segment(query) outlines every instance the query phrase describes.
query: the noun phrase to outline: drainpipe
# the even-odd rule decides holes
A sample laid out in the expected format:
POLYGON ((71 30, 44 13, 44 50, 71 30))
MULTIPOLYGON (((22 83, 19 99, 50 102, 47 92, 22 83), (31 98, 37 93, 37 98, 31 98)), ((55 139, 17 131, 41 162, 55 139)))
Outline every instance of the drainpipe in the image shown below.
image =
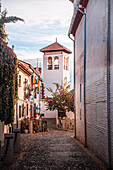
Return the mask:
POLYGON ((84 121, 85 135, 85 147, 87 147, 87 131, 86 118, 86 15, 84 12, 84 121))
POLYGON ((77 6, 76 10, 77 10, 84 15, 84 128, 85 138, 85 142, 84 147, 87 147, 87 131, 86 116, 86 13, 84 12, 77 6))
POLYGON ((74 138, 76 138, 76 102, 75 104, 76 99, 75 88, 75 81, 76 83, 75 74, 75 40, 70 37, 70 33, 68 36, 73 42, 73 46, 74 56, 74 121, 75 129, 74 134, 74 138))
POLYGON ((107 0, 107 111, 108 127, 108 165, 110 170, 111 166, 111 141, 110 126, 110 31, 109 33, 110 27, 110 0, 107 0))

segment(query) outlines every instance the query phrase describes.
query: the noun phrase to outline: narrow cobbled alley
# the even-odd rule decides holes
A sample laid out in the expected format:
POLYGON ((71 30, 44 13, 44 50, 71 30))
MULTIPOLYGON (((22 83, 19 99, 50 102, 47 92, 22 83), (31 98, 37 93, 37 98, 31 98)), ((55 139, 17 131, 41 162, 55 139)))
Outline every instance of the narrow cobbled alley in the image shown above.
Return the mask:
POLYGON ((67 131, 59 130, 52 126, 52 128, 49 128, 49 132, 42 133, 38 133, 33 135, 27 134, 21 134, 21 150, 20 154, 15 156, 14 159, 14 163, 9 167, 2 167, 2 169, 7 170, 30 170, 28 169, 35 170, 71 170, 78 169, 76 170, 82 169, 80 170, 87 169, 94 170, 101 169, 97 163, 95 163, 93 159, 87 155, 87 153, 76 143, 72 137, 73 135, 73 131, 67 131))

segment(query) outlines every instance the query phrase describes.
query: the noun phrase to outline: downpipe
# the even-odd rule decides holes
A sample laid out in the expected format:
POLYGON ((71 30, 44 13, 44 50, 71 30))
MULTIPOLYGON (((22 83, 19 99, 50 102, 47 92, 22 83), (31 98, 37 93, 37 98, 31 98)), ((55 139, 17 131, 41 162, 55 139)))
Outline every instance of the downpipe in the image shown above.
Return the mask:
POLYGON ((110 28, 110 0, 107 0, 107 117, 108 121, 107 119, 108 123, 108 168, 111 169, 111 140, 110 125, 110 30, 109 32, 110 28))
POLYGON ((75 86, 76 79, 75 78, 75 40, 70 37, 70 33, 68 36, 73 42, 73 46, 74 56, 74 68, 73 66, 74 72, 74 121, 75 129, 74 134, 74 138, 76 138, 76 102, 75 104, 76 99, 75 86))
POLYGON ((87 147, 87 130, 86 115, 86 12, 84 12, 77 6, 76 10, 77 10, 81 13, 83 14, 84 18, 84 127, 85 141, 84 147, 87 147))
POLYGON ((87 147, 87 130, 86 117, 86 15, 84 12, 84 122, 85 136, 85 143, 84 147, 87 147))

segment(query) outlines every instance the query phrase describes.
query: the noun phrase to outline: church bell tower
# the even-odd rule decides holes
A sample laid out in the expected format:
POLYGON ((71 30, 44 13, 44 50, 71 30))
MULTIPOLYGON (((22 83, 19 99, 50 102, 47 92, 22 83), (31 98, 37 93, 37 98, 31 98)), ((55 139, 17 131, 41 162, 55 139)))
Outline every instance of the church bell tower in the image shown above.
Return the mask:
MULTIPOLYGON (((55 92, 56 86, 52 83, 57 83, 61 84, 61 81, 63 84, 70 81, 69 61, 69 54, 73 53, 68 49, 62 45, 57 42, 57 38, 56 41, 56 42, 41 49, 40 51, 43 52, 43 78, 45 89, 45 97, 51 97, 51 93, 47 91, 46 87, 51 87, 55 92)), ((53 117, 53 112, 52 115, 53 117)), ((51 116, 50 117, 51 119, 51 116)))

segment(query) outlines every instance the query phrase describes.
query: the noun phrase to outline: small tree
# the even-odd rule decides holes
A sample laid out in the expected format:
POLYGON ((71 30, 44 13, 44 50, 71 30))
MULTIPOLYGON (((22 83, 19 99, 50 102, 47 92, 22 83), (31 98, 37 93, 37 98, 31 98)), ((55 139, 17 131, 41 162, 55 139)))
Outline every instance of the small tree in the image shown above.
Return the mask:
POLYGON ((70 111, 74 112, 74 94, 73 92, 69 92, 70 85, 68 84, 64 84, 64 86, 61 85, 57 83, 53 83, 56 87, 56 89, 54 93, 52 89, 52 87, 51 89, 50 87, 46 89, 51 93, 52 97, 47 97, 46 96, 45 101, 47 108, 47 110, 51 110, 51 111, 55 110, 62 111, 70 111))

